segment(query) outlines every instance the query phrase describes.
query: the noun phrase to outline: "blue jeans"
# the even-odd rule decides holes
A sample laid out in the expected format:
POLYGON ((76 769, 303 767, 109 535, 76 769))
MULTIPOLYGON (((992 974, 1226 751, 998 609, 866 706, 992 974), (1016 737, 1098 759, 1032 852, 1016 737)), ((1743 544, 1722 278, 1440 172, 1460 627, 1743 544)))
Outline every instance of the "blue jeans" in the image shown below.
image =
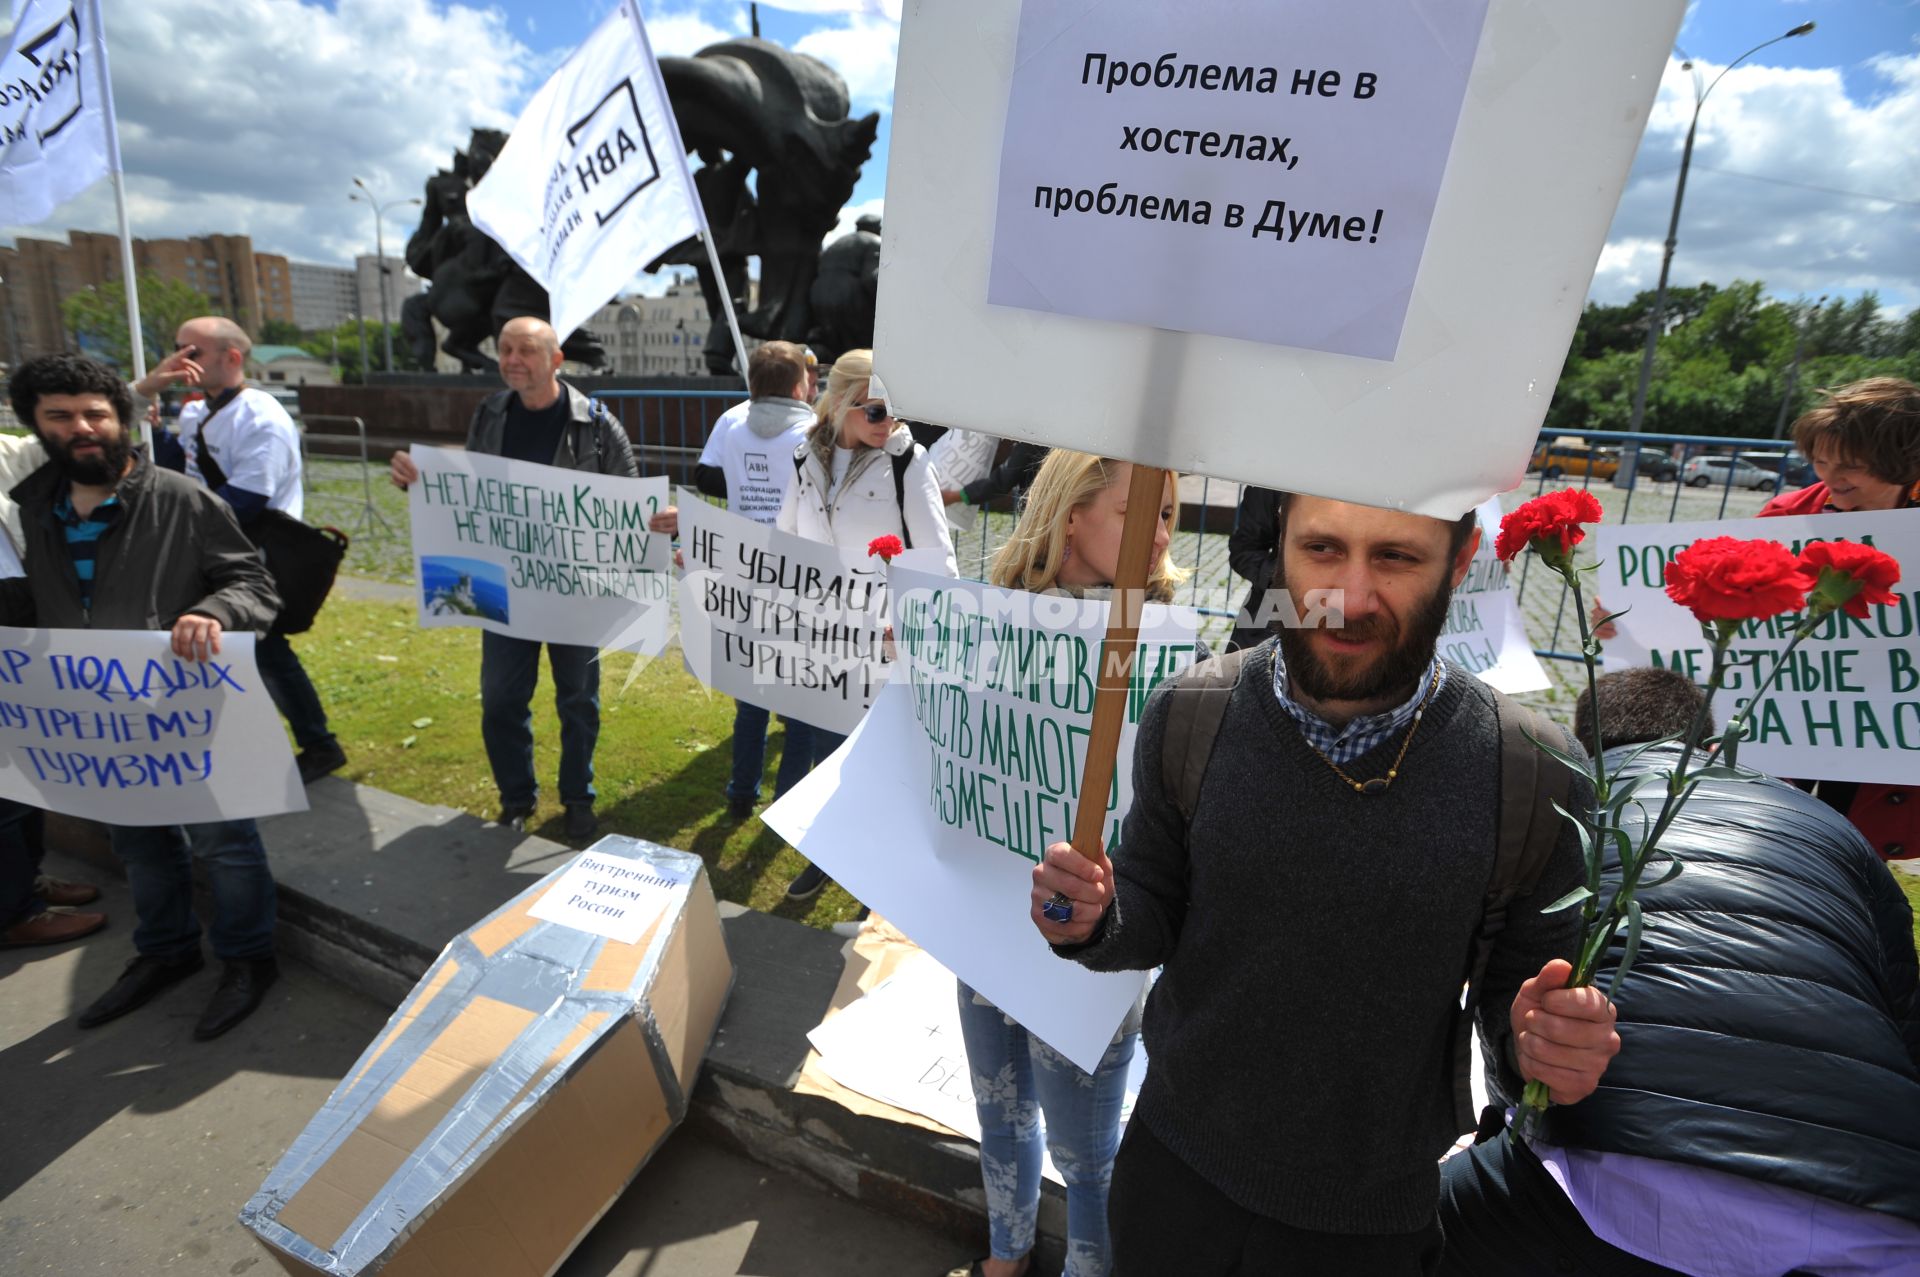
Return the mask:
MULTIPOLYGON (((503 807, 532 809, 539 793, 534 764, 531 702, 538 683, 541 642, 482 631, 481 679, 483 740, 503 807)), ((555 689, 555 704, 560 724, 559 796, 563 804, 590 803, 595 799, 593 759, 600 723, 598 648, 590 646, 545 644, 555 689)))
POLYGON ((272 957, 275 916, 275 886, 254 819, 243 819, 204 824, 148 827, 108 826, 112 848, 125 864, 137 915, 133 938, 137 953, 166 961, 197 955, 201 928, 193 909, 192 859, 200 859, 207 867, 215 912, 208 930, 215 956, 228 962, 272 957))
POLYGON ((1033 1247, 1041 1188, 1041 1121, 1048 1150, 1067 1185, 1068 1247, 1063 1277, 1104 1277, 1112 1268, 1106 1203, 1119 1139, 1119 1115, 1138 1034, 1125 1034, 1111 1044, 1095 1072, 1089 1075, 976 995, 964 982, 958 982, 960 1020, 982 1134, 981 1161, 989 1214, 991 1255, 996 1259, 1017 1260, 1033 1247))
MULTIPOLYGON (((765 762, 766 740, 771 714, 765 709, 745 701, 737 701, 732 744, 733 771, 725 792, 729 800, 757 800, 765 762)), ((776 800, 807 774, 813 762, 811 738, 814 730, 808 725, 783 716, 785 736, 781 763, 776 776, 774 795, 776 800)))
POLYGON ((44 811, 10 799, 0 798, 0 931, 33 917, 45 910, 45 902, 36 894, 35 885, 44 851, 44 811))
POLYGON ((334 735, 317 692, 287 637, 278 633, 259 636, 255 649, 257 666, 269 696, 291 729, 297 746, 302 749, 332 740, 334 735))

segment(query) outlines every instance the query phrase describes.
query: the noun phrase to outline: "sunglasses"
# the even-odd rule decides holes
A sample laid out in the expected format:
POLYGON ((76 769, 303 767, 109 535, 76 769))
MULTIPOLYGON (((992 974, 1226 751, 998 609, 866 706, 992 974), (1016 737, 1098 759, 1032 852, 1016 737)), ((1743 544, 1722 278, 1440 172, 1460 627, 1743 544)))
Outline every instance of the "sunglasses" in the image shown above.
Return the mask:
POLYGON ((861 406, 860 410, 865 420, 871 424, 877 424, 891 416, 890 407, 883 401, 872 401, 861 406))

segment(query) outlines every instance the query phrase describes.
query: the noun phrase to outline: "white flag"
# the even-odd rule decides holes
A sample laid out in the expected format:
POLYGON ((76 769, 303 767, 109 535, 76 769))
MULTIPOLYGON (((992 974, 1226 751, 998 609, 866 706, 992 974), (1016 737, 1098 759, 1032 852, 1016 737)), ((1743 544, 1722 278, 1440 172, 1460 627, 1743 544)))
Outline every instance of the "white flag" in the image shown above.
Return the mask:
POLYGON ((549 291, 551 324, 563 340, 654 256, 704 229, 679 132, 633 0, 624 0, 534 97, 515 125, 508 143, 466 201, 470 218, 549 291))
POLYGON ((107 59, 97 0, 27 0, 19 9, 0 67, 0 225, 29 225, 46 219, 54 209, 118 167, 117 150, 112 138, 107 59))

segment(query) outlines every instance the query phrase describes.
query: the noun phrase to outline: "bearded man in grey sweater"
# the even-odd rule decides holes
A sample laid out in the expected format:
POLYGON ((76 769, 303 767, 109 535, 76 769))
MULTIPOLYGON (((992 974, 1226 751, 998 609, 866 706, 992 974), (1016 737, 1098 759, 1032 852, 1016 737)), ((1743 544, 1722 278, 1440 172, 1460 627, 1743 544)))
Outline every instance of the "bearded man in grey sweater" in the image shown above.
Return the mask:
MULTIPOLYGON (((1279 587, 1326 626, 1288 628, 1250 652, 1226 706, 1189 821, 1162 781, 1161 749, 1175 687, 1163 687, 1144 711, 1134 753, 1134 800, 1111 863, 1056 844, 1034 871, 1033 920, 1058 953, 1097 971, 1165 968, 1146 1005, 1142 1039, 1151 1065, 1114 1168, 1109 1207, 1118 1277, 1255 1273, 1427 1274, 1438 1261, 1437 1160, 1459 1135, 1453 1039, 1498 840, 1502 741, 1492 692, 1461 667, 1436 657, 1436 641, 1479 538, 1471 515, 1456 521, 1291 495, 1279 510, 1279 587)), ((1619 1043, 1610 1002, 1596 989, 1566 990, 1579 913, 1539 913, 1584 877, 1578 840, 1567 825, 1530 895, 1513 901, 1478 990, 1481 1035, 1502 1074, 1547 1083, 1557 1104, 1591 1094, 1619 1043)), ((1569 806, 1591 801, 1577 777, 1569 806)))

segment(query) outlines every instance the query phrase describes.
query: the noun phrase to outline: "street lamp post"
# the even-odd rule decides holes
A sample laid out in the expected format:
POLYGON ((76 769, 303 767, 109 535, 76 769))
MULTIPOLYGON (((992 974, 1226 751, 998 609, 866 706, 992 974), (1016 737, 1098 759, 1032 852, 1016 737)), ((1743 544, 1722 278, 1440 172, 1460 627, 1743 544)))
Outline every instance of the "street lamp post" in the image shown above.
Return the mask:
MULTIPOLYGON (((1754 47, 1733 60, 1703 89, 1690 59, 1683 63, 1683 69, 1695 72, 1696 103, 1686 136, 1655 297, 1649 318, 1647 339, 1633 401, 1629 432, 1642 430, 1650 381, 1658 339, 1661 334, 1670 268, 1677 242, 1677 231, 1698 122, 1706 98, 1731 69, 1761 50, 1783 40, 1808 34, 1816 28, 1810 20, 1754 47)), ((1631 486, 1638 453, 1637 447, 1627 454, 1622 470, 1627 486, 1631 486)))
POLYGON ((376 219, 376 243, 380 312, 383 329, 385 371, 391 372, 393 368, 393 349, 387 285, 387 266, 384 251, 383 224, 384 213, 391 208, 408 204, 417 205, 423 203, 419 197, 379 203, 364 181, 357 176, 352 179, 358 191, 350 192, 349 198, 367 203, 374 210, 376 219))
POLYGON ((1775 440, 1784 438, 1791 404, 1797 385, 1797 378, 1812 320, 1824 306, 1828 295, 1822 294, 1811 306, 1806 308, 1800 318, 1794 351, 1789 366, 1784 393, 1772 436, 1775 440))

